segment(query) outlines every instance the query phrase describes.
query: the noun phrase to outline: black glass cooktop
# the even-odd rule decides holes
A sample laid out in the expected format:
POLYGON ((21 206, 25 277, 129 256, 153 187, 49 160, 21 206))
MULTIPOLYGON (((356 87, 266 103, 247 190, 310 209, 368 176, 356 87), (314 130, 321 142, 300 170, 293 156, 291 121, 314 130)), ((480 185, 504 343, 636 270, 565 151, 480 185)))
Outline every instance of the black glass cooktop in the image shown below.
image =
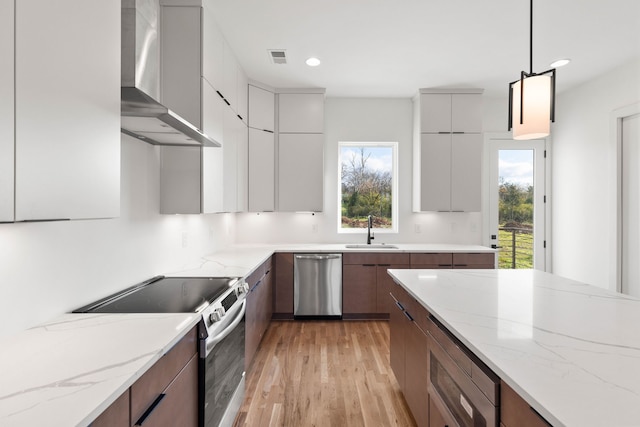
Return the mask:
POLYGON ((229 288, 229 284, 235 279, 231 278, 210 278, 158 277, 73 311, 75 313, 184 313, 195 312, 204 305, 208 305, 221 295, 229 288))

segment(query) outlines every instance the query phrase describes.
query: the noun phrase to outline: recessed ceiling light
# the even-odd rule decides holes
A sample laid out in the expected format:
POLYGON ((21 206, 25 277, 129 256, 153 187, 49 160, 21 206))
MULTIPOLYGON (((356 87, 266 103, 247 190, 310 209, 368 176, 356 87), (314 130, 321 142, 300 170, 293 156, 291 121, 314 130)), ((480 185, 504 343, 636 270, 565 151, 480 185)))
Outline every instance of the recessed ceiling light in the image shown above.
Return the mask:
POLYGON ((309 58, 305 61, 308 66, 314 67, 320 65, 321 61, 318 58, 312 57, 310 58, 309 58))
POLYGON ((564 66, 568 64, 571 60, 567 58, 568 59, 561 59, 557 60, 550 64, 550 65, 552 68, 556 68, 564 66))

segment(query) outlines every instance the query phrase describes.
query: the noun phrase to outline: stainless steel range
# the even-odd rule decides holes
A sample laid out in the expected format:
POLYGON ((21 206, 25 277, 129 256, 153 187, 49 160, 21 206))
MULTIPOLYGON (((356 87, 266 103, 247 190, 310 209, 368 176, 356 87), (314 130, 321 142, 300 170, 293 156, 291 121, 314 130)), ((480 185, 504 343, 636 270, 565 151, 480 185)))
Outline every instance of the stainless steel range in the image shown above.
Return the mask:
POLYGON ((200 313, 202 317, 199 326, 199 425, 208 427, 231 426, 236 416, 244 396, 244 374, 245 331, 244 318, 248 285, 240 278, 195 278, 158 276, 74 311, 80 313, 200 313))

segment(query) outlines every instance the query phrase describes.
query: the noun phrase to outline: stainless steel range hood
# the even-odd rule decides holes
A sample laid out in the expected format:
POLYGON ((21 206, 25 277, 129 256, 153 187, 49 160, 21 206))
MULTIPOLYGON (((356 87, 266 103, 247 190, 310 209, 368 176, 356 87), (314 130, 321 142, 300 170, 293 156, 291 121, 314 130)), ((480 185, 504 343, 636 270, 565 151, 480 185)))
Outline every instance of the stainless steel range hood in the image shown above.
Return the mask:
POLYGON ((121 132, 151 144, 174 146, 197 146, 220 147, 220 143, 212 139, 199 129, 161 103, 160 84, 160 65, 159 0, 122 0, 121 79, 121 132))

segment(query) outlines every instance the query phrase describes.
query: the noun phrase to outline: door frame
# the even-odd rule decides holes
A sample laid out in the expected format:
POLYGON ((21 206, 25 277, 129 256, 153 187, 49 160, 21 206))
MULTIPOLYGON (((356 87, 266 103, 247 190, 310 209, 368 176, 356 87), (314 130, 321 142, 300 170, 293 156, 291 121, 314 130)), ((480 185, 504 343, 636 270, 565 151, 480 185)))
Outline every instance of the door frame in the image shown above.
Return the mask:
POLYGON ((640 101, 633 104, 613 110, 610 114, 610 161, 609 168, 611 175, 610 180, 609 203, 610 208, 609 212, 611 220, 609 227, 609 288, 618 292, 622 291, 621 287, 622 283, 622 233, 622 123, 623 119, 640 113, 640 101))
MULTIPOLYGON (((490 247, 493 243, 491 239, 490 197, 491 169, 492 165, 491 152, 492 141, 514 141, 511 132, 486 132, 484 135, 483 159, 482 196, 483 230, 484 231, 482 239, 483 245, 490 247)), ((551 162, 550 137, 538 138, 542 140, 546 154, 544 169, 544 194, 546 197, 542 214, 544 227, 543 238, 546 243, 543 252, 544 271, 551 272, 552 268, 551 262, 552 258, 551 229, 551 206, 552 202, 551 191, 551 162)))

